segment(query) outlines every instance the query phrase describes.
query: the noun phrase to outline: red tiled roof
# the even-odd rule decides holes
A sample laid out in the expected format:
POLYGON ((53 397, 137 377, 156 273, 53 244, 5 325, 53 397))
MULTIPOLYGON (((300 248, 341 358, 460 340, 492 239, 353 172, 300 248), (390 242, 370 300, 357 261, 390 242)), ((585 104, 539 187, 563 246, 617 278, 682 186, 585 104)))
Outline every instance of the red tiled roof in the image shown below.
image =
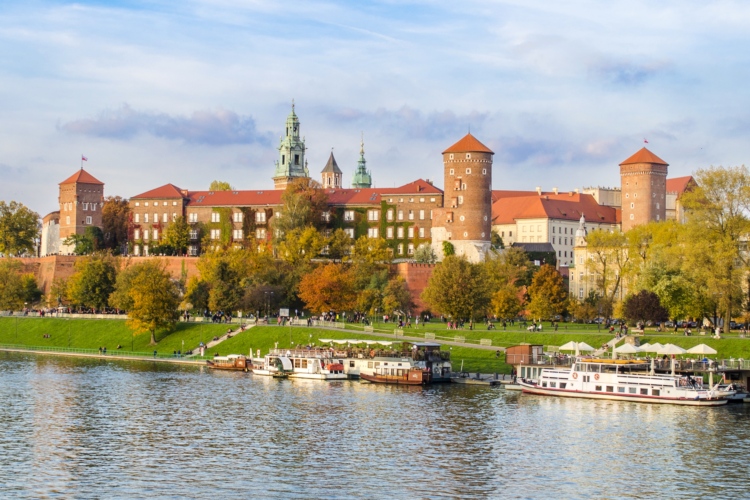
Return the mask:
POLYGON ((189 200, 188 207, 203 206, 209 207, 220 206, 247 206, 270 205, 281 205, 281 196, 284 190, 269 189, 269 190, 216 191, 192 191, 188 193, 189 200))
POLYGON ((384 194, 443 194, 443 191, 433 185, 422 179, 417 180, 399 187, 389 188, 373 188, 384 194))
POLYGON ((389 195, 402 195, 406 194, 423 195, 442 195, 443 191, 422 179, 419 179, 399 187, 387 188, 371 188, 329 189, 324 190, 328 196, 329 204, 334 205, 379 205, 382 197, 389 195))
POLYGON ((594 223, 606 223, 615 224, 618 220, 617 210, 612 207, 599 205, 591 194, 576 194, 562 193, 557 195, 553 193, 540 196, 535 194, 524 196, 512 196, 500 198, 493 203, 492 210, 493 224, 513 224, 519 219, 544 218, 558 219, 575 221, 580 219, 581 213, 585 215, 587 221, 594 223))
POLYGON ((685 176, 681 177, 669 179, 666 180, 666 192, 671 193, 677 193, 678 196, 685 192, 691 184, 696 184, 692 176, 685 176))
POLYGON ((60 183, 60 185, 78 183, 89 184, 93 184, 104 185, 104 183, 98 180, 82 168, 71 176, 65 180, 60 183))
POLYGON ((468 134, 444 151, 443 154, 447 153, 464 152, 481 152, 493 154, 495 153, 483 144, 470 133, 468 134))
POLYGON ((668 165, 666 162, 657 156, 645 147, 643 147, 637 152, 633 155, 621 163, 619 165, 625 165, 641 163, 650 163, 655 164, 668 165))
POLYGON ((131 199, 153 198, 185 198, 180 188, 172 184, 167 184, 162 186, 140 194, 135 196, 131 197, 131 199))

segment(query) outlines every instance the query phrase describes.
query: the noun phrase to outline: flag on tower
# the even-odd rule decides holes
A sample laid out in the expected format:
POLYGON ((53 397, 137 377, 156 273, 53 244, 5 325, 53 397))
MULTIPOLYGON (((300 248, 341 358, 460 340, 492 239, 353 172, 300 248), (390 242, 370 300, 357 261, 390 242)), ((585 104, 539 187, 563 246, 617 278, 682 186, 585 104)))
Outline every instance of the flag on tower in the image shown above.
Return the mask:
POLYGON ((86 161, 88 160, 86 156, 82 155, 81 158, 82 161, 86 161))
POLYGON ((644 137, 644 143, 648 144, 648 139, 647 141, 644 137))

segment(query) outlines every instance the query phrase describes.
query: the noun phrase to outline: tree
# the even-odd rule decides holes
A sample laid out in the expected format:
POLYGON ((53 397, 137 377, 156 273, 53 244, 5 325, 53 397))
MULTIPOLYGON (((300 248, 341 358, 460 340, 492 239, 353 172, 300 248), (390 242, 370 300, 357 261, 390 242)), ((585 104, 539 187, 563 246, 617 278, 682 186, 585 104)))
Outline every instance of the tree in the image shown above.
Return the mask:
POLYGON ((89 257, 78 259, 75 264, 76 272, 68 279, 68 298, 75 304, 99 310, 104 309, 108 304, 110 295, 114 292, 117 277, 118 263, 115 257, 107 254, 95 254, 89 257))
POLYGON ((38 288, 35 276, 30 273, 24 273, 22 263, 14 259, 2 259, 0 262, 0 293, 0 310, 20 310, 26 305, 36 304, 41 299, 42 293, 38 288))
POLYGON ((539 271, 535 274, 528 292, 531 299, 528 308, 532 316, 540 319, 551 318, 556 315, 565 314, 568 303, 568 294, 562 277, 553 266, 546 264, 540 267, 539 271))
POLYGON ((47 303, 48 307, 56 307, 69 304, 68 291, 68 280, 64 278, 55 278, 50 287, 50 290, 47 299, 47 303))
POLYGON ((128 230, 129 208, 128 200, 117 196, 105 198, 104 205, 102 209, 102 225, 104 248, 113 250, 115 254, 119 254, 127 243, 128 237, 128 230))
POLYGON ((0 201, 0 253, 9 256, 19 256, 25 253, 30 253, 34 251, 37 240, 39 236, 39 215, 26 207, 22 204, 14 201, 7 203, 4 201, 0 201))
POLYGON ((461 319, 474 319, 485 315, 490 305, 491 299, 491 292, 488 280, 481 265, 468 262, 465 257, 452 255, 447 257, 439 264, 435 268, 422 295, 422 299, 434 309, 456 320, 461 319))
POLYGON ((160 247, 164 253, 172 255, 186 255, 190 239, 190 231, 191 227, 183 216, 178 216, 164 231, 160 247))
POLYGON ((274 228, 277 240, 284 238, 287 233, 293 230, 308 227, 321 228, 327 222, 322 215, 328 211, 327 194, 314 181, 304 178, 298 178, 289 183, 281 197, 282 207, 279 216, 274 218, 274 228))
POLYGON ((391 251, 385 239, 381 238, 370 238, 366 236, 362 236, 356 240, 353 255, 350 257, 355 264, 365 263, 370 264, 387 264, 391 262, 391 251))
POLYGON ((728 333, 733 309, 741 304, 739 286, 748 267, 748 255, 744 248, 750 234, 750 171, 743 167, 716 167, 709 169, 700 169, 693 175, 698 186, 683 195, 681 200, 687 212, 688 223, 693 239, 687 250, 686 261, 698 286, 706 288, 708 296, 715 301, 724 318, 724 330, 728 333))
POLYGON ((444 257, 447 257, 455 255, 455 248, 453 244, 449 241, 443 241, 442 245, 444 257))
POLYGON ((588 234, 587 241, 587 249, 589 257, 586 264, 589 276, 592 276, 595 281, 594 285, 601 295, 604 308, 603 313, 609 318, 612 313, 612 307, 616 299, 621 296, 620 292, 623 278, 629 274, 631 267, 630 256, 625 235, 618 231, 610 232, 602 230, 596 230, 588 234))
POLYGON ((232 191, 235 189, 228 182, 216 180, 213 180, 209 187, 209 191, 232 191))
POLYGON ((74 253, 77 255, 88 255, 103 249, 104 247, 104 236, 102 231, 99 227, 93 226, 87 226, 84 231, 84 234, 72 234, 62 242, 66 245, 74 245, 74 253))
POLYGON ((332 261, 341 261, 350 254, 353 243, 352 239, 346 233, 344 230, 339 228, 335 230, 331 236, 327 241, 327 246, 328 250, 327 255, 332 261))
POLYGON ((156 345, 156 330, 169 330, 174 328, 179 316, 177 308, 179 304, 179 297, 177 289, 169 274, 166 270, 166 265, 163 261, 155 260, 148 260, 133 265, 120 275, 127 275, 126 279, 118 279, 114 298, 118 305, 128 305, 128 325, 137 333, 150 332, 150 345, 156 345))
POLYGON ((495 292, 492 298, 492 311, 498 318, 511 319, 516 318, 523 308, 524 304, 524 295, 521 290, 511 285, 506 285, 495 292))
POLYGON ((398 275, 388 281, 384 291, 382 300, 383 312, 388 314, 395 313, 405 314, 409 312, 413 306, 411 298, 411 294, 406 286, 405 280, 402 276, 398 275))
POLYGON ((496 230, 492 230, 491 233, 491 246, 497 249, 504 249, 505 247, 504 243, 501 236, 500 236, 496 230))
POLYGON ((414 254, 414 258, 415 262, 423 264, 433 264, 437 261, 437 256, 434 251, 431 245, 426 243, 421 245, 415 250, 414 254))
POLYGON ((309 261, 320 254, 325 245, 325 240, 318 230, 312 227, 299 227, 287 231, 283 240, 278 243, 278 256, 282 259, 294 265, 309 261))
POLYGON ((300 282, 299 293, 300 298, 305 302, 308 308, 315 312, 320 313, 331 311, 341 311, 349 309, 355 301, 354 280, 350 272, 339 264, 329 263, 304 276, 300 282))
POLYGON ((659 322, 665 321, 669 318, 669 313, 661 304, 658 296, 653 292, 642 290, 638 293, 627 297, 624 302, 624 314, 627 319, 635 322, 651 320, 659 322))

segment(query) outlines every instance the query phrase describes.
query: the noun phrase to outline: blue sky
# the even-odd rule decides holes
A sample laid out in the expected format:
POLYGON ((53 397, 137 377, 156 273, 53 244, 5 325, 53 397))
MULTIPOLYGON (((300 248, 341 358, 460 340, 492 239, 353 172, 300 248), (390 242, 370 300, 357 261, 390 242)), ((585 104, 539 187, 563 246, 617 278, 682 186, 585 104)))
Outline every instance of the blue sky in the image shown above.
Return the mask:
POLYGON ((227 180, 240 190, 271 188, 276 149, 293 98, 307 144, 310 170, 317 179, 332 148, 348 186, 358 159, 360 134, 364 132, 366 157, 377 186, 399 185, 422 177, 442 185, 441 152, 469 130, 496 152, 492 179, 495 189, 570 189, 592 185, 619 186, 618 164, 649 141, 648 147, 670 164, 670 177, 688 175, 701 166, 745 164, 748 150, 750 58, 750 3, 726 1, 571 1, 313 1, 221 0, 80 2, 33 1, 0 3, 0 199, 21 201, 43 215, 57 208, 57 184, 78 169, 82 152, 90 159, 83 166, 106 184, 105 194, 128 197, 170 182, 187 189, 205 189, 213 179, 227 180))

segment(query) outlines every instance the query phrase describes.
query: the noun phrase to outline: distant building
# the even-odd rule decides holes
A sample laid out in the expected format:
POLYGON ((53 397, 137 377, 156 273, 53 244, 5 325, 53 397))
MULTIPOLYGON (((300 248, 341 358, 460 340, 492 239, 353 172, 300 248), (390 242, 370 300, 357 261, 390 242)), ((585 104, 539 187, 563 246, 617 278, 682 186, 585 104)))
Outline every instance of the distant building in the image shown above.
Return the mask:
POLYGON ((620 164, 622 203, 622 231, 626 232, 633 227, 653 221, 662 221, 666 219, 666 186, 668 170, 668 164, 644 147, 620 164))
POLYGON ((275 173, 273 178, 275 189, 285 189, 288 183, 297 178, 309 178, 309 172, 305 155, 305 141, 304 137, 300 138, 300 123, 294 108, 294 103, 292 103, 292 109, 286 120, 285 135, 281 137, 279 148, 279 159, 276 163, 275 173))
POLYGON ((358 161, 357 166, 352 182, 352 188, 359 189, 372 187, 372 177, 370 172, 366 168, 366 161, 364 155, 364 142, 362 138, 360 152, 360 157, 358 161))

